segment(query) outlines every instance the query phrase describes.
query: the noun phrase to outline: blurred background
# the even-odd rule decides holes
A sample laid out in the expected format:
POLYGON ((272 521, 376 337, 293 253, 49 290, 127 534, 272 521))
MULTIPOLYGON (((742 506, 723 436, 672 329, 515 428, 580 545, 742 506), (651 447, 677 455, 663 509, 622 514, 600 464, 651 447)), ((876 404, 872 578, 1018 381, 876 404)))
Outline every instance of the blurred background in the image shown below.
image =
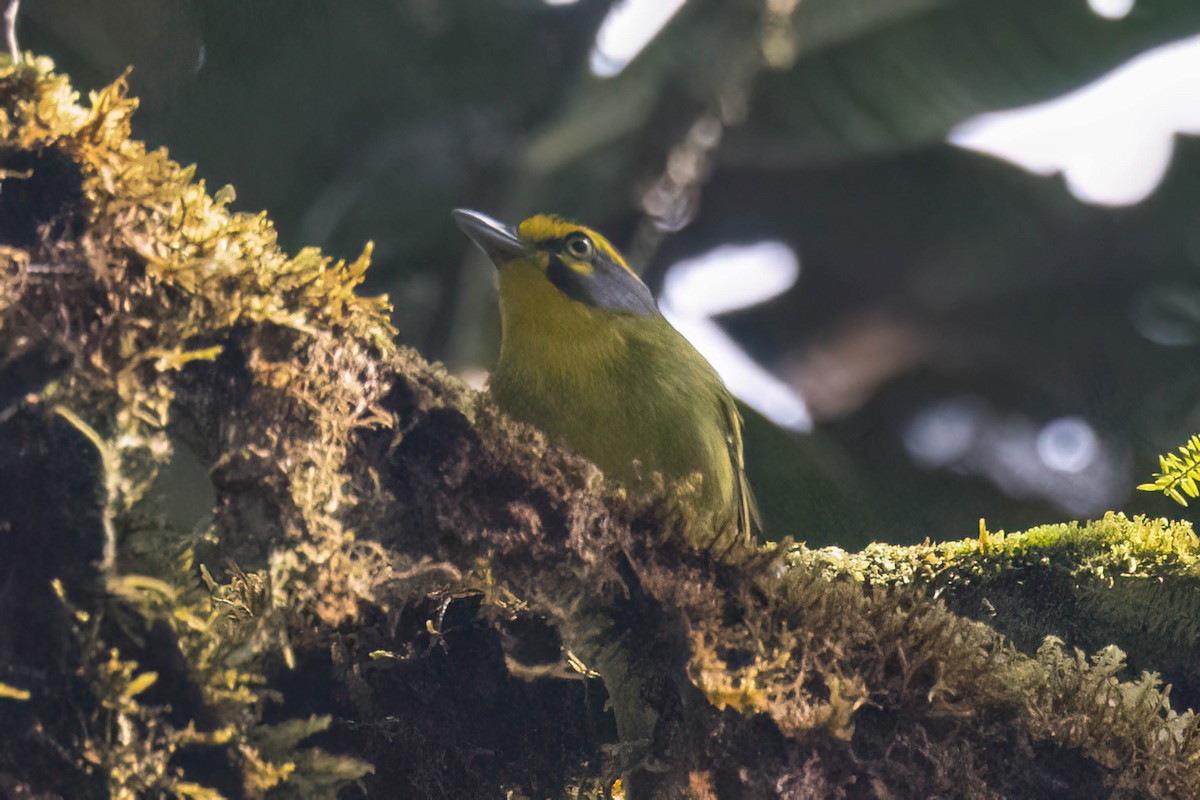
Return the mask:
POLYGON ((904 543, 975 535, 981 516, 994 531, 1122 509, 1175 516, 1189 513, 1160 496, 1133 492, 1157 467, 1156 456, 1200 429, 1200 144, 1200 16, 1196 0, 329 0, 24 0, 18 25, 22 47, 51 56, 81 90, 100 88, 131 65, 133 92, 142 99, 134 134, 197 168, 212 190, 234 184, 237 210, 269 212, 287 249, 311 246, 352 259, 369 239, 378 245, 366 292, 390 295, 402 340, 480 386, 499 349, 493 274, 447 216, 452 207, 469 206, 513 223, 534 212, 555 211, 599 229, 624 250, 676 325, 709 357, 747 406, 747 457, 769 534, 853 548, 875 539, 904 543))

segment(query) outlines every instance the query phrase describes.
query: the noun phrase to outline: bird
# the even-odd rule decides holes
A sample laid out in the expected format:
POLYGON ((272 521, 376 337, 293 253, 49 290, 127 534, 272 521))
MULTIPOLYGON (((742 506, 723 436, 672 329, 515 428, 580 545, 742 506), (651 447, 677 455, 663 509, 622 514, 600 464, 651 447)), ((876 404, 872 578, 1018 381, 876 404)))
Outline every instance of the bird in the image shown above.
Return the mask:
POLYGON ((688 541, 698 549, 729 548, 752 541, 758 515, 747 479, 743 455, 742 418, 734 399, 712 366, 661 314, 651 292, 612 244, 596 231, 554 214, 537 214, 512 227, 474 210, 454 209, 451 216, 466 235, 488 256, 497 269, 501 323, 500 357, 488 383, 491 397, 507 415, 540 428, 551 440, 590 460, 608 477, 643 495, 659 485, 651 477, 658 472, 670 484, 699 474, 701 482, 691 502, 705 523, 688 541))

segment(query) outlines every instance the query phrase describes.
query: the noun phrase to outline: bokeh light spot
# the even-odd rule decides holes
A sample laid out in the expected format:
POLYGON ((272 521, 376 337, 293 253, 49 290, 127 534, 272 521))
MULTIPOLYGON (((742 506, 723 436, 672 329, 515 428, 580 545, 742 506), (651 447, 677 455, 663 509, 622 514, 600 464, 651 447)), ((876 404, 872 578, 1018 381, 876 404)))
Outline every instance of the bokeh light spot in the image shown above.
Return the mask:
POLYGON ((785 292, 794 286, 799 276, 799 261, 794 250, 786 244, 775 240, 746 245, 721 245, 699 256, 678 262, 669 268, 664 281, 663 294, 677 313, 689 316, 711 316, 757 305, 785 292))
POLYGON ((1078 199, 1089 204, 1116 206, 1135 204, 1149 196, 1160 183, 1171 161, 1175 134, 1200 134, 1200 92, 1196 91, 1195 75, 1200 74, 1200 37, 1195 36, 1142 53, 1093 83, 1058 98, 1018 109, 988 113, 966 120, 951 131, 947 140, 952 144, 1007 160, 1033 173, 1043 175, 1063 174, 1069 191, 1078 199))
POLYGON ((915 462, 927 468, 946 467, 962 459, 970 450, 980 435, 984 420, 984 410, 976 403, 966 398, 956 398, 938 403, 918 413, 907 425, 903 433, 904 446, 915 462))
POLYGON ((768 241, 747 245, 722 245, 695 257, 678 262, 668 269, 660 302, 662 313, 712 365, 733 394, 777 424, 790 430, 805 431, 811 429, 811 417, 806 403, 792 388, 750 357, 711 317, 762 303, 790 289, 798 279, 800 267, 796 251, 782 242, 768 241))
POLYGON ((1106 19, 1117 20, 1125 18, 1133 9, 1135 5, 1135 0, 1088 0, 1088 6, 1095 14, 1106 19))
POLYGON ((1085 421, 1079 417, 1069 416, 1056 419, 1043 426, 1037 436, 1036 447, 1039 457, 1046 466, 1059 472, 1078 473, 1090 466, 1096 457, 1099 447, 1099 440, 1093 428, 1085 421))
POLYGON ((598 77, 609 78, 618 75, 661 31, 683 5, 686 0, 619 0, 609 10, 598 31, 590 59, 590 71, 598 77))

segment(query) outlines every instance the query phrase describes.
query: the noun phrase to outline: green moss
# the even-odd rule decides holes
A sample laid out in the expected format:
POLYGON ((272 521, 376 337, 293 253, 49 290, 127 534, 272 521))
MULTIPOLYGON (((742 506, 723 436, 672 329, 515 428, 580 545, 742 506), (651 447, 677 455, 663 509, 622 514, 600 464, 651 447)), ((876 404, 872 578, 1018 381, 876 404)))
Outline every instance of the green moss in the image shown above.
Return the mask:
POLYGON ((910 547, 872 545, 856 555, 829 549, 816 552, 813 557, 828 572, 844 572, 867 584, 892 587, 912 585, 928 596, 941 598, 954 611, 984 621, 1012 638, 1022 649, 1033 653, 1047 635, 1059 636, 1070 644, 1090 651, 1114 643, 1128 655, 1134 670, 1154 670, 1172 685, 1180 707, 1194 706, 1200 699, 1200 640, 1195 620, 1200 609, 1200 543, 1188 522, 1108 514, 1098 521, 1040 526, 1023 533, 983 533, 979 538, 910 547))
POLYGON ((941 682, 960 697, 969 692, 983 695, 969 705, 1015 704, 1033 732, 1083 751, 1110 768, 1125 767, 1115 787, 1130 796, 1164 796, 1194 785, 1194 775, 1162 766, 1193 745, 1197 731, 1191 711, 1178 713, 1196 701, 1197 625, 1200 597, 1196 568, 1200 544, 1188 523, 1109 514, 1096 522, 1048 525, 1013 534, 982 532, 980 538, 911 547, 873 545, 854 555, 830 548, 814 551, 795 548, 788 556, 797 569, 815 569, 828 578, 848 576, 859 585, 944 603, 949 609, 987 623, 987 629, 1007 634, 1026 653, 1010 650, 983 674, 953 674, 970 662, 958 655, 945 660, 941 682), (1160 674, 1174 684, 1175 709, 1169 702, 1160 674))
POLYGON ((1132 520, 1119 513, 1108 513, 1100 520, 1083 524, 1076 522, 1039 526, 1020 533, 990 532, 981 527, 980 537, 943 543, 912 546, 872 544, 856 554, 832 548, 816 551, 816 558, 834 572, 847 572, 864 581, 892 585, 907 583, 931 583, 947 573, 986 575, 1025 565, 1056 565, 1073 576, 1102 578, 1120 575, 1148 577, 1176 576, 1195 573, 1200 543, 1188 522, 1136 517, 1132 520))

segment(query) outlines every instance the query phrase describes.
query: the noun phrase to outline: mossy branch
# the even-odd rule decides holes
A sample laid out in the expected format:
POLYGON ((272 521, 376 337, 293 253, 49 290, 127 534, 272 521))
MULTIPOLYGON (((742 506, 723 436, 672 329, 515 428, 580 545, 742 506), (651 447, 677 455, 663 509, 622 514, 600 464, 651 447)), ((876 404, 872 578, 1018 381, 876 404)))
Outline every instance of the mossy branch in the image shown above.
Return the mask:
POLYGON ((29 796, 331 797, 354 782, 370 797, 609 796, 618 778, 627 797, 848 797, 869 790, 877 796, 1036 796, 1050 786, 1072 786, 1083 796, 1196 796, 1200 791, 1200 747, 1194 715, 1170 703, 1153 670, 1194 691, 1197 543, 1188 526, 1124 517, 912 548, 873 546, 856 555, 783 543, 720 562, 685 546, 694 531, 685 485, 654 502, 636 500, 415 353, 397 346, 386 300, 357 295, 371 251, 348 264, 309 250, 284 254, 265 215, 232 212, 232 190, 210 195, 191 170, 129 137, 134 104, 119 81, 83 104, 45 59, 0 71, 0 435, 15 446, 0 449, 0 627, 0 725, 0 778, 29 796), (192 533, 165 524, 153 490, 160 468, 185 446, 206 465, 216 501, 210 526, 192 533))

